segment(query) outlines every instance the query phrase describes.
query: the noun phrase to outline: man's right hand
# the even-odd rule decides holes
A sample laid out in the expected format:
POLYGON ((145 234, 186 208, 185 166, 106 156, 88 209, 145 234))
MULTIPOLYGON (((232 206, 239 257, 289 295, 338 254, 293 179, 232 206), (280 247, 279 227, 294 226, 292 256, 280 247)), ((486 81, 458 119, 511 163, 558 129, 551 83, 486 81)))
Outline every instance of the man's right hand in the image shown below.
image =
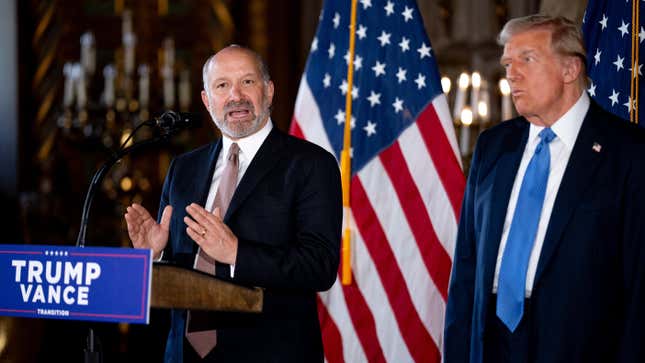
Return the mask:
POLYGON ((155 221, 147 210, 141 205, 135 203, 127 208, 125 216, 129 236, 135 248, 145 248, 152 249, 154 260, 159 258, 168 241, 170 220, 172 213, 172 207, 169 205, 164 208, 162 215, 160 225, 155 221))

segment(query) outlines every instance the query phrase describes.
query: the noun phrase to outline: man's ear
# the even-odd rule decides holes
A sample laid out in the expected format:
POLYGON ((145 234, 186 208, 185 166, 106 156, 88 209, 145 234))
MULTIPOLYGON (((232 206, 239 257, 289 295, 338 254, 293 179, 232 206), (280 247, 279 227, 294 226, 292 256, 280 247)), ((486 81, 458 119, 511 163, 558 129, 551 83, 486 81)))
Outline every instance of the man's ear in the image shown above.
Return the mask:
POLYGON ((274 94, 274 85, 272 81, 270 80, 269 80, 267 85, 267 89, 266 92, 269 103, 269 105, 272 105, 272 102, 274 94))
POLYGON ((563 67, 562 76, 563 74, 563 79, 565 83, 572 83, 577 81, 581 77, 581 73, 583 68, 582 64, 582 60, 578 57, 572 56, 565 56, 562 61, 563 67))
POLYGON ((208 96, 205 90, 202 90, 201 93, 201 98, 203 103, 208 111, 210 112, 209 103, 209 101, 208 96))

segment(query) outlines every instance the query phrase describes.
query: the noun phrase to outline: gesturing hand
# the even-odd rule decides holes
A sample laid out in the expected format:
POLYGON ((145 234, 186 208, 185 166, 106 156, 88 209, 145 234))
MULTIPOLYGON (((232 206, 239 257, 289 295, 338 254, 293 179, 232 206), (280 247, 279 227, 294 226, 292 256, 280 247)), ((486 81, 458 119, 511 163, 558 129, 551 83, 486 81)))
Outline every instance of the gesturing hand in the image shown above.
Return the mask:
POLYGON ((147 210, 141 205, 135 203, 128 207, 125 216, 127 226, 128 234, 135 248, 148 248, 153 250, 153 258, 157 260, 168 242, 170 220, 172 213, 172 207, 169 205, 164 208, 160 225, 155 221, 147 210))
POLYGON ((201 247, 204 252, 217 261, 229 264, 235 264, 237 253, 238 239, 222 220, 220 209, 216 207, 212 213, 198 205, 193 203, 186 207, 186 212, 193 218, 184 217, 184 221, 187 226, 187 234, 201 247))

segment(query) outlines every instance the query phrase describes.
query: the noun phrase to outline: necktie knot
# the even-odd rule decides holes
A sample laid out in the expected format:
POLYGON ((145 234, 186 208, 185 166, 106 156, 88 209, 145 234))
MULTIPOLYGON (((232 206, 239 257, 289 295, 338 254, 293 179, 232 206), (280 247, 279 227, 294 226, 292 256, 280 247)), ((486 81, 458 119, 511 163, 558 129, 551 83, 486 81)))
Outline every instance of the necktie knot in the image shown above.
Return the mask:
POLYGON ((547 146, 556 136, 554 132, 549 128, 544 128, 539 134, 540 140, 541 138, 540 143, 536 146, 535 150, 535 154, 539 154, 545 146, 547 146))
POLYGON ((541 137, 541 143, 548 144, 556 137, 556 134, 549 128, 544 128, 539 134, 540 139, 541 137))
POLYGON ((227 156, 227 160, 232 160, 232 158, 237 157, 239 153, 240 149, 237 143, 232 143, 229 149, 228 155, 227 156))

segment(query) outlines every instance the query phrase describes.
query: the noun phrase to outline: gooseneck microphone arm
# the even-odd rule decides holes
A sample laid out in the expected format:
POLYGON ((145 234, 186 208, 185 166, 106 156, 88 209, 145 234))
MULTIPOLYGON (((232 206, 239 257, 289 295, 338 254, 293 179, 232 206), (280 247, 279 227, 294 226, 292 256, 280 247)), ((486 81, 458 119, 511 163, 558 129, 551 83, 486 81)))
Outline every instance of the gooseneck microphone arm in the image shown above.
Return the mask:
POLYGON ((168 139, 173 135, 184 129, 198 126, 200 122, 199 116, 194 114, 178 113, 171 111, 167 111, 158 118, 146 121, 138 125, 133 131, 129 137, 121 146, 97 171, 94 175, 90 183, 83 206, 79 231, 76 244, 76 247, 84 247, 91 206, 94 197, 106 174, 110 168, 125 156, 135 151, 168 139), (159 127, 161 131, 160 135, 136 143, 128 147, 124 147, 132 136, 144 126, 153 127, 159 127))

